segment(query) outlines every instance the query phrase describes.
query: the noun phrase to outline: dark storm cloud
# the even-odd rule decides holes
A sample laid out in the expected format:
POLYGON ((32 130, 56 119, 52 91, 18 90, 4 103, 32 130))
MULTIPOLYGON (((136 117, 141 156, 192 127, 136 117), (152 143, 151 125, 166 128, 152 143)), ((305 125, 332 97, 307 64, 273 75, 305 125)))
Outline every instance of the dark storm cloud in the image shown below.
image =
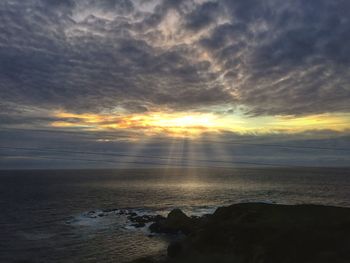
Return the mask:
POLYGON ((199 30, 209 25, 213 22, 215 21, 219 14, 219 3, 215 2, 208 2, 201 5, 193 11, 187 15, 187 22, 186 26, 190 29, 195 30, 199 30))
MULTIPOLYGON (((185 55, 183 51, 178 49, 164 50, 153 46, 140 38, 131 35, 132 21, 120 16, 134 11, 132 1, 52 1, 13 1, 1 4, 1 15, 2 19, 0 60, 1 94, 6 100, 27 105, 41 105, 45 107, 60 107, 75 111, 98 111, 104 108, 129 105, 130 101, 158 106, 168 104, 175 106, 182 105, 222 102, 228 95, 220 84, 207 86, 212 77, 201 69, 203 64, 191 61, 185 55), (210 96, 215 90, 215 97, 210 96), (194 94, 195 98, 187 95, 194 94)), ((174 2, 169 1, 162 4, 162 8, 170 9, 176 6, 174 2)))
POLYGON ((271 114, 300 114, 348 111, 350 103, 349 74, 350 58, 350 2, 341 0, 330 1, 324 0, 312 1, 292 0, 180 1, 102 0, 31 0, 25 1, 11 0, 0 2, 0 93, 2 100, 18 107, 27 106, 82 112, 96 112, 120 107, 133 112, 141 112, 158 107, 166 107, 178 109, 194 109, 202 106, 226 104, 243 104, 250 108, 249 113, 254 115, 271 114), (204 51, 208 56, 202 57, 204 51))
POLYGON ((230 23, 216 27, 210 37, 202 40, 202 44, 210 50, 214 51, 216 58, 224 64, 229 73, 227 76, 234 82, 238 82, 236 88, 240 95, 241 102, 252 107, 251 114, 306 114, 349 110, 350 90, 349 84, 350 48, 350 21, 346 13, 350 11, 350 3, 346 1, 272 1, 225 1, 223 5, 227 6, 232 19, 230 23), (239 73, 244 77, 243 81, 238 80, 239 73))

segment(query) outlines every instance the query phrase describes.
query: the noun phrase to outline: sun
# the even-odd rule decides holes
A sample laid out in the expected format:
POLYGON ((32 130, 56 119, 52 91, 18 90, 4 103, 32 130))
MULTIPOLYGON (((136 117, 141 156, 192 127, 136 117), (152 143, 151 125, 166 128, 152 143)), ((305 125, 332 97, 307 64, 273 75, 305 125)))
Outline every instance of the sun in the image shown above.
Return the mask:
POLYGON ((153 131, 175 137, 181 137, 186 136, 195 137, 199 136, 205 132, 215 132, 218 127, 218 122, 217 118, 213 114, 195 113, 157 113, 149 115, 143 119, 143 123, 153 131))
POLYGON ((209 114, 200 114, 177 116, 176 114, 175 116, 170 114, 166 115, 162 114, 164 115, 159 115, 154 117, 153 123, 156 125, 163 127, 185 127, 189 128, 194 127, 212 127, 216 126, 216 122, 215 119, 216 119, 213 115, 209 114))

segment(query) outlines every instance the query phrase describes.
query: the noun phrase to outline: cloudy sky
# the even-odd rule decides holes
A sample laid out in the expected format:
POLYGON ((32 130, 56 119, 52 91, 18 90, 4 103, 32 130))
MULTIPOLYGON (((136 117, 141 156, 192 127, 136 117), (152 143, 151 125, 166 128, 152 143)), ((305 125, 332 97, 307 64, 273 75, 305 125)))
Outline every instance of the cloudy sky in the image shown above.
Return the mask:
POLYGON ((120 167, 155 162, 159 165, 247 165, 257 163, 285 165, 328 166, 343 166, 349 164, 350 142, 350 2, 346 0, 185 0, 5 0, 0 2, 0 111, 0 168, 29 168, 120 167))

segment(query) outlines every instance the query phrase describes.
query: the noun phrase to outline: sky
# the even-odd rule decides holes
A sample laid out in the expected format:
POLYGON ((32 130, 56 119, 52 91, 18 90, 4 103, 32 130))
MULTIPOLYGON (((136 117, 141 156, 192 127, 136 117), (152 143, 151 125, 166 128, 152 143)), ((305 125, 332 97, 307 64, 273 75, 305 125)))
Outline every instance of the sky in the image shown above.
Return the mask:
POLYGON ((345 0, 155 0, 5 0, 0 2, 0 169, 55 168, 119 168, 145 166, 318 166, 349 166, 350 155, 350 2, 345 0))

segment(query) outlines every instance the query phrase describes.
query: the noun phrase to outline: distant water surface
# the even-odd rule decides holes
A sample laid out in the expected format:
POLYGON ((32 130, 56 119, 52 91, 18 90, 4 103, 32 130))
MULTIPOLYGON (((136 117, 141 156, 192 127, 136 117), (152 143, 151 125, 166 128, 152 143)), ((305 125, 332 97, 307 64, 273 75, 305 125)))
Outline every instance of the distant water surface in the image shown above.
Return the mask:
POLYGON ((321 169, 308 169, 144 169, 112 170, 0 171, 0 206, 1 210, 0 221, 0 262, 20 262, 25 259, 29 262, 127 262, 141 256, 164 253, 168 240, 163 236, 150 236, 146 228, 140 229, 132 228, 125 215, 119 215, 117 209, 127 209, 142 214, 165 214, 173 208, 178 207, 190 215, 198 215, 212 212, 218 206, 242 202, 265 202, 289 204, 309 203, 350 207, 350 169, 343 168, 321 169))

